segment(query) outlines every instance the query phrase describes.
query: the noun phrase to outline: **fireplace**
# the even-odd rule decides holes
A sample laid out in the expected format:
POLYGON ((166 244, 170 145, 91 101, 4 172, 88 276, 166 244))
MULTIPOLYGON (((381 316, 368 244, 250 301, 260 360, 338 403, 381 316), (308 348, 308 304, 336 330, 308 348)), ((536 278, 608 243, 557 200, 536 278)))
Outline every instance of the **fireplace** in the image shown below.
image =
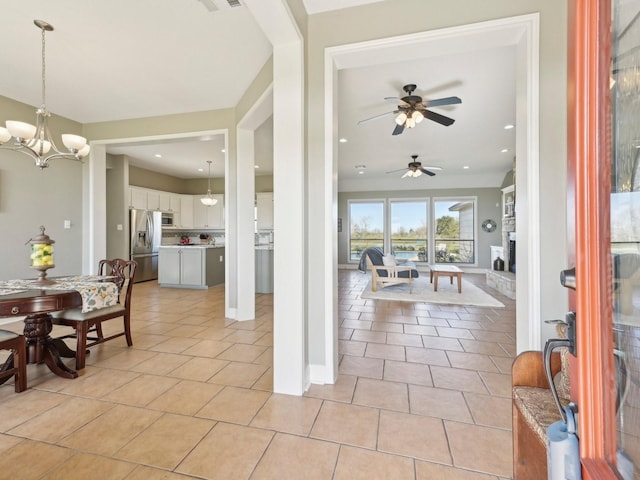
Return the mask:
POLYGON ((516 232, 509 232, 508 237, 508 271, 515 274, 516 272, 516 232))

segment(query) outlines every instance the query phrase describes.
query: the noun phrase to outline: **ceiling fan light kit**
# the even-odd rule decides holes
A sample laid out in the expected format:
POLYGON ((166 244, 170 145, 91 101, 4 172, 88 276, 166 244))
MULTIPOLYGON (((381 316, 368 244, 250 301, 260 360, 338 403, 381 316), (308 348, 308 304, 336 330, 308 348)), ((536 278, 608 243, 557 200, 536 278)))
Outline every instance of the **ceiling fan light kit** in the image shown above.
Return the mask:
POLYGON ((54 30, 53 26, 43 20, 34 20, 34 24, 41 29, 42 41, 42 54, 41 58, 42 64, 41 76, 42 92, 42 104, 36 111, 36 126, 24 122, 8 120, 5 127, 0 127, 0 147, 17 151, 29 156, 35 161, 35 165, 41 169, 48 168, 50 159, 65 158, 79 161, 89 153, 90 147, 84 137, 78 135, 66 134, 61 135, 62 141, 68 152, 61 152, 53 141, 48 125, 48 119, 51 115, 46 107, 45 68, 45 32, 54 30), (16 139, 13 144, 5 145, 12 137, 16 139))
POLYGON ((418 155, 412 155, 411 157, 413 161, 408 163, 407 169, 404 168, 387 172, 385 173, 394 173, 399 171, 406 170, 406 172, 400 177, 402 178, 411 177, 415 178, 425 174, 429 176, 433 176, 437 175, 431 170, 442 170, 442 167, 423 167, 421 163, 417 161, 418 155))

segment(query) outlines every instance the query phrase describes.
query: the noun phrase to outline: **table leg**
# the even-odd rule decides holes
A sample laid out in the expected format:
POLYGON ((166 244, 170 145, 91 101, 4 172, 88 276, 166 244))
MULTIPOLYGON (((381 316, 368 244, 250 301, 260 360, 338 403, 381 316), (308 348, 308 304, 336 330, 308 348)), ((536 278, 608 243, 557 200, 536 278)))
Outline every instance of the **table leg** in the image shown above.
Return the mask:
MULTIPOLYGON (((9 356, 0 368, 0 372, 1 372, 14 368, 14 356, 13 351, 12 351, 9 356)), ((0 385, 4 384, 7 381, 13 377, 7 377, 3 379, 0 379, 0 385)))
POLYGON ((461 273, 457 273, 456 276, 457 277, 458 291, 459 295, 461 292, 461 273))
POLYGON ((453 276, 455 275, 450 275, 450 284, 453 285, 453 276))
POLYGON ((434 287, 434 292, 437 292, 438 288, 438 282, 439 274, 437 271, 434 276, 434 283, 433 281, 434 287))
MULTIPOLYGON (((23 322, 25 322, 24 335, 27 340, 27 363, 45 363, 52 372, 59 376, 66 378, 78 378, 78 373, 68 367, 62 362, 60 352, 60 340, 51 338, 49 334, 52 332, 52 326, 51 315, 47 314, 28 315, 23 322)), ((69 354, 66 351, 62 354, 69 354)))

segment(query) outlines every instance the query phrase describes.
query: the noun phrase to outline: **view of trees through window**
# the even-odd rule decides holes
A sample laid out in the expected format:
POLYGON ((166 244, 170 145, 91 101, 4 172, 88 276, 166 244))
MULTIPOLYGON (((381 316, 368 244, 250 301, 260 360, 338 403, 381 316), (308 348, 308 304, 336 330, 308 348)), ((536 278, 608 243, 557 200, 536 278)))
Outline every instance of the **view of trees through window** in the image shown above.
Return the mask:
POLYGON ((434 200, 434 207, 436 224, 435 241, 435 262, 440 263, 473 263, 474 259, 475 205, 475 201, 463 201, 456 200, 434 200))
POLYGON ((349 249, 351 261, 358 261, 364 249, 377 246, 393 253, 397 258, 421 262, 454 263, 475 263, 475 200, 467 199, 433 200, 434 238, 430 238, 430 201, 426 199, 399 200, 349 201, 350 230, 349 249), (435 249, 430 254, 430 247, 435 249))

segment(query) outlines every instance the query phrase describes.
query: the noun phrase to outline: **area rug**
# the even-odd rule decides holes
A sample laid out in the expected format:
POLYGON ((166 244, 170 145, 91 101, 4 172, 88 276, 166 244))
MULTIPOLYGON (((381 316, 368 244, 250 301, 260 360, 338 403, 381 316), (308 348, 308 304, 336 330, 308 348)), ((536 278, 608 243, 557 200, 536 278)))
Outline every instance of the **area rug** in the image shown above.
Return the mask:
POLYGON ((504 304, 463 278, 462 285, 462 293, 458 293, 457 282, 454 278, 452 286, 447 277, 440 277, 438 284, 438 291, 434 293, 433 286, 427 277, 420 277, 414 280, 411 295, 409 291, 409 285, 405 283, 380 288, 375 292, 371 291, 371 279, 360 296, 364 299, 370 299, 396 301, 419 302, 442 304, 462 305, 503 308, 504 304))

